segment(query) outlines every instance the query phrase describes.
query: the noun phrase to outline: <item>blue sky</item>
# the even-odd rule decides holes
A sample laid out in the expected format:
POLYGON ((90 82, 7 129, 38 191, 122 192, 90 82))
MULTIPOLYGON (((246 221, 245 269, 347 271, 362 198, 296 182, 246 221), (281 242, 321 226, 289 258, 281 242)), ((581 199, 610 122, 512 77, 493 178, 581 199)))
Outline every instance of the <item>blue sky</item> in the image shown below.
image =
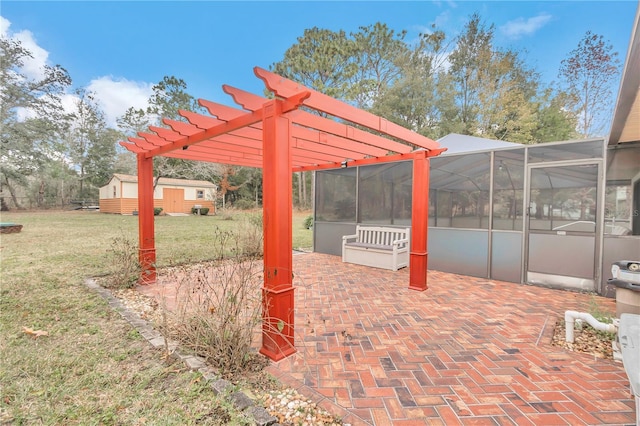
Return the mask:
MULTIPOLYGON (((0 9, 0 31, 3 35, 20 39, 36 58, 27 66, 34 74, 43 63, 62 65, 70 72, 74 87, 84 87, 96 92, 110 123, 129 106, 143 106, 152 85, 167 75, 174 75, 187 81, 189 93, 197 97, 232 105, 231 99, 221 91, 222 84, 228 84, 260 95, 264 87, 251 71, 255 65, 265 68, 282 59, 284 53, 307 28, 318 27, 351 32, 380 21, 397 31, 408 30, 407 41, 415 40, 418 35, 434 23, 451 36, 460 32, 471 14, 477 11, 486 23, 495 25, 495 43, 502 47, 527 50, 526 60, 541 72, 545 82, 556 79, 560 62, 574 49, 588 29, 611 42, 624 62, 638 0, 614 1, 356 1, 351 2, 271 1, 205 1, 183 2, 159 1, 128 1, 96 2, 92 1, 44 2, 3 0, 0 9)), ((70 93, 66 101, 71 104, 73 97, 70 93)))

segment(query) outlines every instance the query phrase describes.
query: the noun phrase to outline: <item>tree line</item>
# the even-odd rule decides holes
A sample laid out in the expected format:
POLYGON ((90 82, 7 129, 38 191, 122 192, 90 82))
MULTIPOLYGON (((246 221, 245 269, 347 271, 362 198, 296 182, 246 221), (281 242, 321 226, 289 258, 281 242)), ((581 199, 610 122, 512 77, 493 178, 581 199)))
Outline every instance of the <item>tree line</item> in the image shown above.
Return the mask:
MULTIPOLYGON (((557 83, 543 83, 538 71, 526 62, 525 52, 499 48, 495 41, 495 25, 485 23, 478 14, 472 14, 459 35, 451 36, 434 26, 410 44, 404 31, 398 32, 379 22, 350 33, 317 28, 307 29, 284 54, 283 58, 269 67, 273 72, 373 113, 433 139, 454 133, 527 144, 605 135, 614 101, 614 86, 621 72, 618 54, 603 36, 588 32, 560 64, 557 83)), ((32 207, 39 208, 68 205, 77 200, 98 200, 98 188, 105 185, 114 173, 136 174, 135 157, 116 143, 140 132, 148 132, 149 125, 162 126, 161 117, 183 120, 177 112, 181 109, 204 113, 182 78, 167 76, 153 86, 147 109, 130 108, 118 119, 115 128, 107 125, 104 114, 93 93, 82 88, 74 90, 75 107, 71 113, 63 108, 62 99, 71 87, 71 76, 61 65, 45 66, 40 78, 27 77, 23 70, 24 62, 33 55, 16 39, 1 37, 0 42, 0 108, 1 128, 0 179, 2 209, 32 207)), ((248 208, 261 206, 262 174, 256 169, 159 157, 154 159, 156 178, 165 177, 207 180, 218 184, 219 206, 248 208)), ((298 173, 293 181, 294 204, 302 208, 311 207, 312 177, 311 173, 298 173)))

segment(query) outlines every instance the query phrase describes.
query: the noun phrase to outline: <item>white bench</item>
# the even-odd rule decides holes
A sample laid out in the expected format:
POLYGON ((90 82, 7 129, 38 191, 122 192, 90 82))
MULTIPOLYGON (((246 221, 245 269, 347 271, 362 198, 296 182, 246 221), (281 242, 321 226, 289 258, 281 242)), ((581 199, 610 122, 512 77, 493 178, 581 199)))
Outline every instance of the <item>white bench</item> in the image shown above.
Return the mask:
POLYGON ((367 226, 357 225, 356 230, 356 234, 343 236, 342 249, 342 261, 345 262, 386 269, 396 271, 403 267, 407 267, 409 263, 409 252, 410 228, 398 228, 374 226, 367 226))

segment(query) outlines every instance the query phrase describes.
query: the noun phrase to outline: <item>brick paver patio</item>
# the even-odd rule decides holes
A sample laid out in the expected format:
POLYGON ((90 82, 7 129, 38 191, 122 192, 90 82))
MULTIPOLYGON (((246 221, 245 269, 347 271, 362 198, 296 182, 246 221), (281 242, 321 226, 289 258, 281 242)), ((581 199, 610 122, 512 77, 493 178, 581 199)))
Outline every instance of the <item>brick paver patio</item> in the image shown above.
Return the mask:
POLYGON ((353 425, 464 425, 525 424, 566 425, 635 424, 635 405, 622 364, 568 351, 550 344, 555 322, 568 310, 588 311, 595 301, 604 310, 615 312, 615 301, 597 296, 429 271, 429 289, 424 292, 408 290, 408 269, 396 272, 342 263, 340 257, 312 253, 294 255, 297 354, 269 366, 269 371, 281 380, 353 425))

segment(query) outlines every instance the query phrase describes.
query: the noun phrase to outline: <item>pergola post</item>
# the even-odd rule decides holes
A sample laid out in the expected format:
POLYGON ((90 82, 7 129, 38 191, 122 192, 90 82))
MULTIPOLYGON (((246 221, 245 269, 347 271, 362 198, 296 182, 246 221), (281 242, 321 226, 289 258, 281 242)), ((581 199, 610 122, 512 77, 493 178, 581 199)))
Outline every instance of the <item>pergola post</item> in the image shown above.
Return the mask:
POLYGON ((427 245, 428 223, 429 195, 429 159, 426 151, 417 151, 414 155, 413 165, 412 194, 412 222, 409 270, 410 280, 409 289, 420 291, 427 290, 427 274, 428 258, 427 245))
POLYGON ((139 261, 141 268, 140 284, 152 284, 156 282, 156 256, 154 230, 154 208, 153 185, 153 157, 146 158, 144 154, 137 154, 138 178, 138 209, 139 231, 139 261))
POLYGON ((292 164, 290 135, 291 131, 290 120, 282 115, 282 99, 266 102, 263 107, 263 204, 264 260, 263 313, 263 335, 260 353, 275 361, 285 358, 296 351, 294 344, 294 298, 292 260, 292 164))

